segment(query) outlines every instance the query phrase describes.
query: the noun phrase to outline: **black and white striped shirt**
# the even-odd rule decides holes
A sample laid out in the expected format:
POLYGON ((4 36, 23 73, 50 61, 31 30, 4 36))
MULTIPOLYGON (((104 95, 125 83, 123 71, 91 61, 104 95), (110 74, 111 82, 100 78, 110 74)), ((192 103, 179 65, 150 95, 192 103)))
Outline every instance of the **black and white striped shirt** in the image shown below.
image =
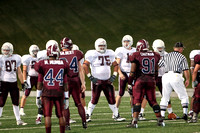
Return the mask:
POLYGON ((163 67, 164 65, 165 71, 166 72, 172 71, 174 72, 181 73, 185 70, 188 70, 189 69, 188 64, 186 57, 182 54, 176 51, 172 51, 174 52, 171 52, 165 55, 160 61, 158 65, 160 66, 158 67, 163 67))

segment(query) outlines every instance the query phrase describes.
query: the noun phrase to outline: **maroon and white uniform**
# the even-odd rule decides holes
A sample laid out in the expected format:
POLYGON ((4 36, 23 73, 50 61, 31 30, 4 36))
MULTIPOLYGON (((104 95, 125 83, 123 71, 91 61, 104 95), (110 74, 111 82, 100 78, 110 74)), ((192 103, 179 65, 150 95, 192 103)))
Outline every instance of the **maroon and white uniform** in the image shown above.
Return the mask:
MULTIPOLYGON (((189 56, 190 60, 194 60, 195 56, 200 54, 200 50, 193 50, 191 51, 189 56)), ((199 84, 200 82, 200 69, 197 74, 197 79, 196 77, 197 80, 199 84)), ((195 61, 194 62, 196 65, 195 61)))
POLYGON ((48 116, 51 117, 53 104, 55 104, 56 108, 56 114, 58 118, 63 116, 62 113, 63 109, 64 111, 63 105, 63 101, 64 89, 63 84, 66 83, 67 83, 66 74, 68 73, 69 69, 68 63, 66 61, 62 60, 42 60, 35 64, 35 70, 39 73, 38 78, 38 82, 42 82, 43 84, 42 97, 42 101, 44 113, 44 116, 48 116))
POLYGON ((136 52, 136 48, 131 48, 129 51, 128 49, 123 47, 120 47, 116 49, 115 52, 115 57, 120 59, 120 63, 119 66, 121 71, 125 77, 124 81, 123 79, 122 81, 119 76, 118 82, 119 81, 118 87, 119 89, 119 96, 123 96, 125 91, 126 85, 128 81, 128 77, 130 73, 131 64, 129 60, 129 55, 130 55, 135 52, 136 52))
POLYGON ((155 104, 156 103, 155 88, 155 68, 158 63, 160 59, 160 55, 158 53, 154 52, 136 52, 129 56, 130 62, 136 63, 137 67, 137 78, 133 87, 133 104, 140 103, 142 103, 142 100, 145 93, 148 101, 151 106, 155 104))
POLYGON ((74 50, 70 51, 61 51, 60 53, 60 57, 58 58, 65 60, 69 63, 69 73, 67 75, 68 79, 69 93, 70 95, 71 93, 74 100, 76 106, 81 103, 80 99, 81 87, 81 83, 80 79, 79 74, 78 62, 82 59, 83 59, 84 55, 83 54, 80 50, 74 50))
POLYGON ((1 71, 0 75, 1 79, 1 87, 2 93, 0 95, 0 107, 3 107, 5 104, 8 94, 9 91, 11 96, 12 102, 12 104, 18 106, 19 104, 19 89, 17 85, 17 68, 21 66, 21 56, 17 54, 14 54, 9 57, 6 57, 2 55, 0 55, 0 67, 1 71))
POLYGON ((26 79, 28 84, 28 88, 30 89, 26 89, 25 92, 25 96, 29 96, 30 92, 34 85, 37 89, 38 72, 36 71, 35 71, 34 67, 35 63, 39 60, 37 58, 30 55, 25 55, 23 56, 22 57, 22 64, 25 66, 27 66, 27 79, 26 79))
POLYGON ((93 84, 91 81, 91 87, 92 91, 91 102, 93 104, 97 104, 102 90, 107 99, 109 104, 115 104, 115 98, 114 89, 113 85, 109 82, 108 81, 111 75, 111 66, 112 64, 115 60, 115 54, 113 50, 111 50, 107 49, 105 53, 101 53, 96 51, 97 50, 89 50, 85 55, 85 60, 86 60, 90 63, 91 73, 94 77, 98 79, 97 84, 93 84))

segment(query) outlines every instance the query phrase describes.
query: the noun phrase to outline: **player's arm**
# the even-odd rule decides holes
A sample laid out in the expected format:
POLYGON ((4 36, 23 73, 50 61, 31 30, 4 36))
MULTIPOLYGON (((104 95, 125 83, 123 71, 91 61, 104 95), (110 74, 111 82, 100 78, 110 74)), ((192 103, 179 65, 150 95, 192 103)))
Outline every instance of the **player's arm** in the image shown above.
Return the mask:
POLYGON ((42 73, 41 75, 39 72, 38 77, 37 87, 36 96, 36 104, 38 108, 41 108, 42 106, 41 98, 40 98, 42 94, 43 83, 41 79, 43 79, 42 73))
MULTIPOLYGON (((118 71, 120 79, 124 80, 125 78, 125 77, 122 72, 120 68, 121 67, 118 67, 118 71)), ((120 58, 116 58, 117 65, 118 64, 120 64, 121 60, 120 58)))
POLYGON ((196 81, 197 74, 199 69, 200 69, 200 64, 196 64, 194 70, 192 74, 192 86, 193 88, 197 86, 198 82, 199 81, 196 81))
POLYGON ((67 74, 65 74, 64 79, 64 107, 66 110, 69 106, 69 92, 67 80, 67 74))
POLYGON ((112 64, 113 68, 114 66, 113 70, 113 74, 109 79, 109 80, 112 84, 115 80, 117 76, 118 70, 118 64, 115 60, 112 64))
POLYGON ((95 84, 96 83, 98 79, 92 76, 89 69, 90 62, 86 60, 85 60, 83 64, 83 66, 85 73, 90 80, 95 84))
POLYGON ((136 74, 136 70, 137 66, 136 63, 132 62, 134 63, 131 63, 131 67, 130 74, 128 80, 128 85, 132 85, 134 78, 135 80, 136 74))
POLYGON ((27 79, 27 66, 25 65, 23 65, 23 80, 26 81, 27 79))
POLYGON ((23 84, 24 84, 23 76, 20 65, 18 68, 17 66, 17 71, 18 77, 22 85, 23 84))
POLYGON ((186 78, 185 84, 186 88, 189 84, 190 76, 189 70, 185 70, 184 73, 185 78, 186 78))
POLYGON ((79 74, 81 82, 82 86, 81 84, 82 91, 83 93, 86 89, 85 82, 85 76, 83 68, 80 61, 78 63, 79 70, 79 74))
POLYGON ((191 74, 193 74, 194 68, 195 65, 194 60, 191 59, 190 62, 190 70, 191 74))

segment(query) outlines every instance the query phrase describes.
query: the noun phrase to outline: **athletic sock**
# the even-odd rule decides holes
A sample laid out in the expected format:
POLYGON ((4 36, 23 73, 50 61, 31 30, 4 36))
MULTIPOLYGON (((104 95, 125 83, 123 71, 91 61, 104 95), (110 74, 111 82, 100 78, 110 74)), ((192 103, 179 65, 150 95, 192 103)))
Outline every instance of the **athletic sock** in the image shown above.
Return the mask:
POLYGON ((20 117, 19 110, 19 106, 17 106, 13 105, 13 111, 17 121, 20 120, 21 120, 20 117))
POLYGON ((96 105, 91 103, 91 100, 88 105, 88 109, 87 112, 90 117, 96 105))
POLYGON ((114 116, 118 116, 118 109, 115 104, 111 105, 110 103, 109 106, 112 111, 114 115, 114 116))
POLYGON ((0 118, 2 116, 3 108, 4 107, 0 107, 0 118))

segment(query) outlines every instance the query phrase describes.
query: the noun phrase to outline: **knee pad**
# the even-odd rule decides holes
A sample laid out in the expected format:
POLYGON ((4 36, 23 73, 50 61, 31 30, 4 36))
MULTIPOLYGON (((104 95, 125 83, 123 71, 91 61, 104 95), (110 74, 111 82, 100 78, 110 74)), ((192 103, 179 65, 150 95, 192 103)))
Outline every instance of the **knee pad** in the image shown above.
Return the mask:
POLYGON ((141 108, 141 105, 134 105, 133 112, 140 112, 141 108))
POLYGON ((160 106, 159 105, 155 105, 152 107, 154 112, 157 113, 161 112, 160 111, 160 106))

